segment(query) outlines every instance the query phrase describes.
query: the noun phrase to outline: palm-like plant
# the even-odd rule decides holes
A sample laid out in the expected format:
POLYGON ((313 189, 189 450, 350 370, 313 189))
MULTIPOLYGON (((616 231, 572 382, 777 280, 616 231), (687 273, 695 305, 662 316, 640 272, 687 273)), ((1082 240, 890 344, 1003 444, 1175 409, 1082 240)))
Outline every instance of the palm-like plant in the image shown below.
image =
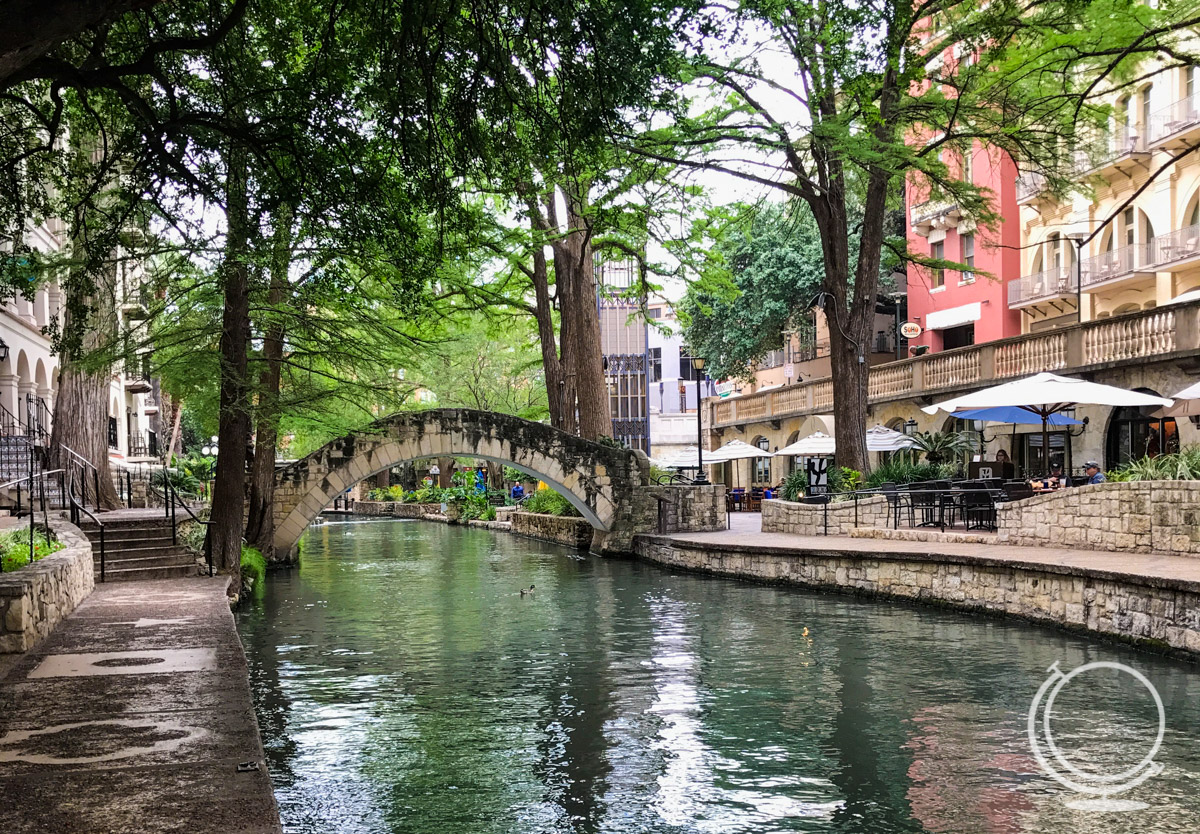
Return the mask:
POLYGON ((979 445, 978 438, 971 432, 918 432, 912 435, 913 448, 924 454, 930 464, 940 464, 948 462, 961 455, 968 454, 978 449, 979 445))

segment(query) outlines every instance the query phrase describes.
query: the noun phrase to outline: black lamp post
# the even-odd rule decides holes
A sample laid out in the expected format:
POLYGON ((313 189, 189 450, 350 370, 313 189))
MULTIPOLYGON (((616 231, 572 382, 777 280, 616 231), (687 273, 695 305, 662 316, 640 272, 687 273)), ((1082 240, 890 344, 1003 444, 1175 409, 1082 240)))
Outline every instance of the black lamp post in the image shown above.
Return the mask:
POLYGON ((916 432, 918 424, 915 419, 910 418, 909 420, 904 423, 903 427, 905 436, 913 436, 916 432))
POLYGON ((697 407, 698 467, 698 475, 694 482, 699 485, 707 485, 708 481, 704 472, 703 453, 702 410, 701 412, 703 371, 706 361, 701 357, 692 357, 692 365, 696 372, 697 407))

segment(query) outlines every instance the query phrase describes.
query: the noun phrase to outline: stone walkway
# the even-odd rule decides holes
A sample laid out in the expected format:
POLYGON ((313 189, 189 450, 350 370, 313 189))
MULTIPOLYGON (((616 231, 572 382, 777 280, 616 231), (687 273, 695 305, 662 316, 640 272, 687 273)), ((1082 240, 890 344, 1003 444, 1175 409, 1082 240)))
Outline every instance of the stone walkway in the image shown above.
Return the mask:
POLYGON ((1141 554, 1075 549, 1021 547, 999 543, 963 543, 944 541, 913 541, 832 536, 806 536, 783 533, 765 533, 761 531, 761 513, 731 513, 729 530, 706 533, 680 533, 656 537, 691 543, 700 547, 727 548, 734 546, 740 550, 753 551, 842 553, 855 556, 886 555, 891 558, 998 565, 1010 564, 1015 567, 1038 568, 1069 575, 1086 575, 1126 580, 1135 579, 1151 585, 1200 591, 1200 559, 1161 554, 1141 554))
POLYGON ((245 658, 225 596, 226 577, 100 585, 34 652, 9 658, 0 671, 0 828, 6 834, 88 832, 107 834, 176 832, 192 834, 276 834, 280 826, 251 700, 245 658))

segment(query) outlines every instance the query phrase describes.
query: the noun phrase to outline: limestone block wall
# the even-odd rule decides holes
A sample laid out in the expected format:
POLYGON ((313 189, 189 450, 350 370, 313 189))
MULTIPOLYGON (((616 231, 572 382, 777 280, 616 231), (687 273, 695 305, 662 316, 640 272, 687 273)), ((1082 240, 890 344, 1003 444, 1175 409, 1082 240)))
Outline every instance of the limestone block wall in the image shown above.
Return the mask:
POLYGON ((58 622, 68 615, 92 592, 94 585, 92 544, 76 527, 64 521, 54 521, 51 525, 57 538, 65 545, 63 549, 16 571, 0 574, 0 653, 14 653, 27 651, 49 635, 58 622))
POLYGON ((1153 552, 1200 557, 1200 481, 1142 481, 1098 484, 1060 491, 998 506, 998 540, 1016 545, 1033 546, 1050 545, 1112 551, 1146 553, 1153 552))
POLYGON ((936 552, 870 555, 827 549, 809 551, 761 546, 739 546, 675 541, 657 537, 640 536, 635 539, 636 555, 649 561, 673 568, 868 595, 935 602, 957 608, 1012 615, 1064 627, 1089 631, 1155 647, 1200 653, 1200 583, 1151 579, 1105 571, 1090 571, 1047 564, 1022 567, 987 557, 947 557, 936 552))
POLYGON ((355 505, 354 513, 361 515, 393 517, 398 518, 420 518, 427 514, 437 514, 441 512, 441 504, 425 504, 394 502, 358 501, 355 505))
POLYGON ((593 528, 587 520, 581 518, 556 516, 523 512, 518 511, 510 514, 511 532, 576 548, 585 549, 591 544, 593 536, 593 528))
POLYGON ((725 501, 726 486, 722 484, 700 486, 676 485, 645 487, 637 502, 639 509, 636 532, 650 533, 699 532, 723 530, 727 528, 727 515, 725 501))
POLYGON ((855 503, 851 501, 835 501, 827 505, 790 502, 779 499, 766 500, 762 502, 762 531, 808 535, 824 535, 826 531, 826 515, 828 519, 828 535, 848 536, 855 527, 883 526, 887 512, 887 501, 883 496, 873 496, 858 501, 857 524, 855 518, 855 503))

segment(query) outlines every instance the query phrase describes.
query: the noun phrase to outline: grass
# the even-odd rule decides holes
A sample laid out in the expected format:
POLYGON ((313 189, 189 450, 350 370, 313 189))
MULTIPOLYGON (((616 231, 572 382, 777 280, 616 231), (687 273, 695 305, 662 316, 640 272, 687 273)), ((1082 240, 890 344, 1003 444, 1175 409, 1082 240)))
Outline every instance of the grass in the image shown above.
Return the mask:
POLYGON ((265 586, 266 562, 264 557, 258 549, 243 543, 241 554, 241 572, 243 588, 252 592, 259 592, 265 586))
POLYGON ((63 545, 56 540, 48 539, 43 531, 35 529, 33 555, 30 559, 29 532, 28 527, 20 527, 0 533, 0 560, 4 572, 14 571, 61 549, 63 545))

